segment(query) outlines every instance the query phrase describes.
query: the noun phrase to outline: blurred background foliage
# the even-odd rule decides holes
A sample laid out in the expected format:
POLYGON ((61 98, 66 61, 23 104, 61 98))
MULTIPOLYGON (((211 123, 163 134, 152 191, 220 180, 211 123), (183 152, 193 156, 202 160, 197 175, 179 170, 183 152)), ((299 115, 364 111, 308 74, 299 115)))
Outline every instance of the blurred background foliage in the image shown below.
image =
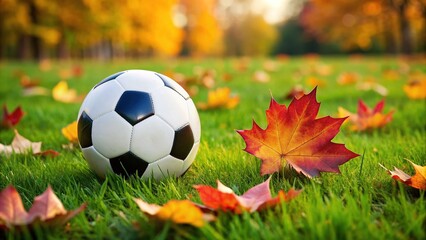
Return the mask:
POLYGON ((258 56, 274 54, 284 54, 288 55, 313 53, 328 54, 353 53, 394 54, 400 53, 407 54, 426 52, 426 0, 274 0, 225 0, 34 0, 0 0, 0 58, 27 59, 60 58, 87 58, 108 59, 115 58, 189 56, 195 57, 212 56, 258 56), (281 16, 269 19, 265 1, 273 4, 280 3, 281 16))

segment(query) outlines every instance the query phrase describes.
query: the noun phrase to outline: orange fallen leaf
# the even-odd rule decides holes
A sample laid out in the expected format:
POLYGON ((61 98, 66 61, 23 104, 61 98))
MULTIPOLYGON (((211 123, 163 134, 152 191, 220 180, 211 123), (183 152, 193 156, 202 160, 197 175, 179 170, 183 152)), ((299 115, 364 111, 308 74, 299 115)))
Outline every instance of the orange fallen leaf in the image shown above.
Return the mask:
POLYGON ((411 81, 407 84, 403 86, 403 89, 407 96, 411 99, 426 99, 426 77, 425 77, 421 79, 416 79, 411 81))
POLYGON ((11 113, 9 113, 9 112, 6 105, 4 103, 3 108, 3 113, 2 120, 0 126, 0 128, 9 128, 13 127, 18 124, 24 115, 24 112, 23 112, 21 107, 19 106, 11 113))
POLYGON ((302 191, 300 190, 291 189, 286 193, 281 189, 276 197, 271 196, 269 185, 271 177, 269 177, 266 181, 251 188, 242 195, 240 196, 236 195, 233 190, 222 184, 218 179, 217 184, 218 184, 217 189, 207 185, 195 185, 194 187, 199 193, 201 201, 206 206, 201 206, 216 211, 217 210, 239 214, 244 211, 253 212, 272 207, 282 202, 288 202, 297 196, 302 191))
POLYGON ((78 139, 77 122, 76 120, 65 127, 61 129, 62 134, 72 143, 78 143, 78 139))
POLYGON ((386 169, 385 167, 381 165, 384 169, 385 168, 392 177, 394 179, 414 188, 416 188, 422 190, 426 190, 426 166, 420 166, 416 164, 415 164, 411 161, 409 161, 413 166, 415 170, 415 175, 411 176, 407 174, 401 170, 395 167, 393 171, 391 170, 386 169))
POLYGON ((61 225, 63 225, 76 215, 85 209, 86 204, 82 204, 79 208, 68 212, 63 206, 61 202, 54 193, 49 185, 44 193, 35 198, 32 206, 28 212, 25 209, 22 203, 22 200, 15 188, 11 185, 0 192, 0 228, 7 229, 13 229, 11 228, 26 226, 31 227, 35 225, 39 225, 47 227, 51 227, 61 225))
POLYGON ((355 73, 351 72, 345 72, 341 74, 340 74, 337 80, 337 83, 340 85, 349 85, 353 84, 357 82, 359 78, 359 75, 355 73))
POLYGON ((219 88, 215 90, 211 91, 208 92, 208 96, 207 103, 198 103, 197 105, 200 109, 204 110, 211 109, 223 108, 230 109, 234 108, 238 105, 239 101, 239 97, 237 96, 232 96, 231 91, 229 88, 225 87, 223 88, 219 88))
POLYGON ((20 83, 21 87, 25 88, 29 88, 39 86, 40 82, 40 80, 33 79, 27 75, 26 74, 22 74, 20 77, 20 83))
POLYGON ((68 103, 77 103, 82 101, 84 96, 78 95, 75 89, 70 89, 66 81, 61 81, 52 89, 52 93, 53 97, 56 101, 68 103))
POLYGON ((351 123, 350 128, 353 131, 365 131, 373 129, 382 127, 389 123, 392 119, 394 111, 393 110, 385 114, 383 112, 385 101, 383 100, 381 101, 372 109, 365 104, 362 100, 359 100, 358 105, 358 110, 356 114, 350 112, 342 107, 338 107, 338 113, 339 117, 348 117, 347 122, 351 123))
POLYGON ((210 214, 202 212, 195 204, 188 200, 171 200, 164 205, 165 206, 160 206, 155 204, 151 204, 147 203, 140 199, 135 198, 134 200, 142 212, 163 221, 171 221, 177 224, 188 224, 197 227, 203 226, 206 221, 210 221, 214 220, 214 216, 210 214))
POLYGON ((282 167, 288 164, 298 172, 302 173, 308 177, 318 176, 320 172, 340 172, 338 166, 359 155, 347 149, 344 145, 330 142, 339 131, 342 123, 346 118, 332 118, 328 116, 322 118, 316 119, 320 105, 316 100, 316 87, 312 92, 297 99, 293 99, 288 108, 284 105, 280 105, 272 98, 266 114, 268 124, 266 129, 261 129, 254 120, 252 129, 248 130, 239 130, 237 131, 243 138, 246 144, 245 151, 261 159, 261 175, 269 174, 280 171, 282 167))

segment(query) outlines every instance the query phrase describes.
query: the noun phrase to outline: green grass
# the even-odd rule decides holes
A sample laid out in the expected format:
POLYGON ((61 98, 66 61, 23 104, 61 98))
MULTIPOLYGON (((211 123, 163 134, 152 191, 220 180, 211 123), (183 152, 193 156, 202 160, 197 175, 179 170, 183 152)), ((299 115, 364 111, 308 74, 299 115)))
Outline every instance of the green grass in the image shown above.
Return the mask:
MULTIPOLYGON (((131 178, 126 180, 110 174, 105 181, 100 180, 89 170, 80 150, 65 150, 60 147, 68 141, 61 135, 61 128, 76 119, 80 105, 56 102, 50 97, 23 97, 15 72, 23 71, 32 77, 40 79, 43 87, 52 88, 59 80, 58 71, 72 67, 74 62, 54 62, 50 71, 42 72, 35 63, 0 62, 0 104, 6 103, 10 110, 21 104, 26 114, 17 127, 21 134, 33 141, 43 141, 42 149, 53 149, 62 153, 56 158, 52 159, 26 155, 0 156, 0 190, 12 183, 22 196, 25 206, 29 208, 35 196, 41 194, 49 183, 67 209, 74 209, 84 202, 88 203, 87 209, 71 220, 68 232, 61 229, 41 230, 33 234, 42 238, 95 239, 129 239, 140 238, 173 239, 414 239, 426 239, 426 208, 424 191, 419 191, 395 182, 378 163, 390 168, 395 166, 413 175, 414 171, 406 158, 420 165, 426 165, 426 104, 424 100, 409 100, 402 89, 410 74, 416 72, 426 73, 425 60, 411 60, 402 64, 400 58, 366 57, 357 60, 343 57, 329 58, 322 57, 314 62, 310 59, 294 58, 284 62, 277 61, 277 71, 270 73, 271 81, 266 84, 253 82, 252 75, 255 70, 261 69, 264 59, 251 59, 248 70, 241 73, 233 68, 238 59, 176 59, 172 60, 150 59, 135 61, 95 62, 81 62, 85 72, 82 77, 69 79, 69 85, 81 93, 86 93, 105 76, 124 69, 145 69, 163 72, 169 70, 191 75, 195 66, 215 70, 217 75, 216 86, 227 86, 240 96, 240 104, 236 109, 230 110, 199 111, 202 127, 201 145, 196 160, 185 176, 176 179, 168 178, 160 182, 131 178), (258 213, 237 215, 221 213, 216 221, 199 228, 169 224, 155 224, 139 211, 132 199, 137 196, 148 202, 163 204, 171 199, 192 199, 199 203, 198 193, 191 187, 195 184, 215 185, 218 179, 239 194, 268 178, 259 174, 260 161, 242 150, 246 144, 234 130, 251 128, 253 118, 264 128, 266 122, 265 111, 268 107, 271 95, 281 103, 289 104, 290 100, 281 99, 297 82, 303 84, 308 76, 317 76, 327 82, 326 86, 318 88, 317 98, 321 103, 319 116, 336 116, 338 105, 355 112, 358 99, 362 99, 371 107, 384 97, 374 92, 357 90, 354 86, 339 86, 336 82, 339 73, 355 70, 362 78, 373 77, 390 91, 386 99, 385 112, 395 109, 394 120, 383 128, 368 132, 351 132, 345 126, 333 141, 343 143, 351 150, 362 155, 341 166, 341 174, 323 173, 319 178, 309 179, 290 171, 274 175, 271 184, 273 194, 282 189, 287 190, 293 187, 304 190, 299 197, 276 208, 258 213), (310 72, 314 67, 323 64, 332 67, 331 75, 321 76, 310 72), (388 80, 382 75, 385 69, 405 70, 394 80, 388 80), (223 81, 221 75, 226 72, 234 76, 230 82, 223 81), (120 211, 127 215, 127 221, 120 217, 120 211), (136 221, 139 226, 138 230, 133 226, 136 221)), ((13 137, 13 130, 1 130, 0 143, 9 144, 13 137)), ((195 102, 206 101, 207 90, 200 87, 200 93, 192 98, 195 102)), ((12 238, 26 236, 9 232, 0 237, 12 238)))

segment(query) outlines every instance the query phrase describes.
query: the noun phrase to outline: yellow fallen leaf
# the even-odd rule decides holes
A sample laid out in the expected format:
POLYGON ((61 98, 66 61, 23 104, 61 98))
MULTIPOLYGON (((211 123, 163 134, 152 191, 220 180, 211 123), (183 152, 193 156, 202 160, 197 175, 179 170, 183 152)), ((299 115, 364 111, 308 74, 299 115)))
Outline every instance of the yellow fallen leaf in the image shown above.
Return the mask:
POLYGON ((211 91, 209 91, 208 96, 207 103, 198 103, 197 105, 200 109, 204 110, 209 109, 223 108, 230 109, 235 108, 239 103, 239 97, 237 96, 233 96, 231 95, 231 91, 229 88, 225 87, 223 88, 219 88, 215 90, 211 91))
POLYGON ((56 101, 68 103, 75 103, 80 102, 83 100, 83 96, 77 95, 77 93, 75 89, 70 89, 66 81, 61 81, 53 88, 52 93, 53 97, 56 101))
POLYGON ((195 204, 188 200, 171 200, 164 205, 165 206, 160 206, 155 204, 151 204, 147 203, 140 199, 134 199, 134 200, 142 212, 143 212, 163 221, 171 221, 177 224, 188 224, 196 227, 200 227, 204 225, 205 221, 210 221, 214 220, 214 216, 210 214, 203 213, 195 204))
POLYGON ((72 143, 78 143, 78 139, 77 122, 76 120, 65 127, 61 130, 63 135, 72 143))
POLYGON ((423 78, 418 80, 416 79, 411 81, 402 87, 407 96, 411 99, 426 99, 426 77, 423 78))
POLYGON ((319 86, 317 87, 322 87, 326 86, 326 82, 323 80, 316 77, 311 76, 306 79, 306 81, 307 85, 313 87, 319 86))

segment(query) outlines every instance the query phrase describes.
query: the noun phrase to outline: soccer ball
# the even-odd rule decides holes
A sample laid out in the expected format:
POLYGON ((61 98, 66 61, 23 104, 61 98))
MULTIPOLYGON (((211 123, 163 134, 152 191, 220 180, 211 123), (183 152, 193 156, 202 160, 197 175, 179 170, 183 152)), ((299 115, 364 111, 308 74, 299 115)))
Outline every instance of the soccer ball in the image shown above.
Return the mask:
POLYGON ((90 168, 99 176, 104 178, 109 171, 126 177, 135 174, 142 178, 151 178, 159 179, 169 176, 180 176, 186 172, 195 159, 199 146, 201 130, 199 117, 195 105, 186 91, 173 80, 159 73, 143 70, 127 70, 112 75, 106 78, 93 87, 84 100, 78 114, 78 137, 80 146, 90 168))

